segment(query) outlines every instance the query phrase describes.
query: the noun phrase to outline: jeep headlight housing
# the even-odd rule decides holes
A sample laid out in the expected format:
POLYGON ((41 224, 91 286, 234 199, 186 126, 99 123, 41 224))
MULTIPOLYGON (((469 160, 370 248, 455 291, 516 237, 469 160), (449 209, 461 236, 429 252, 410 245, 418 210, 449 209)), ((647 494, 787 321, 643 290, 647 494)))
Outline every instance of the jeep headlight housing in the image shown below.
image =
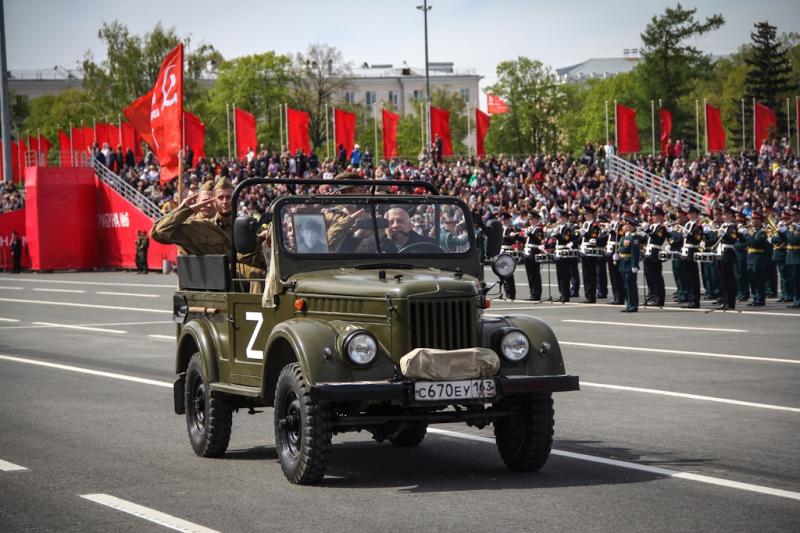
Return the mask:
POLYGON ((365 366, 370 364, 374 361, 377 354, 377 343, 374 337, 362 330, 351 333, 344 342, 344 350, 347 357, 350 362, 358 366, 365 366))
POLYGON ((503 356, 508 360, 512 362, 518 362, 522 360, 528 355, 530 348, 530 342, 527 336, 520 330, 514 329, 505 333, 502 338, 500 344, 500 350, 503 356))
POLYGON ((491 267, 494 273, 499 277, 504 279, 513 275, 516 267, 516 263, 513 257, 508 254, 500 254, 493 260, 491 267))

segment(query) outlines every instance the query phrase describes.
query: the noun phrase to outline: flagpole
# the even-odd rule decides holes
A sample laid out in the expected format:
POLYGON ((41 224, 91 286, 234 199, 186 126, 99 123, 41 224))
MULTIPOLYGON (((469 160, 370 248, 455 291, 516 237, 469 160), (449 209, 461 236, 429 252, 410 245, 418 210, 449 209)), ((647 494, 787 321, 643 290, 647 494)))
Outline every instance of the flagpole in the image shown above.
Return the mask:
POLYGON ((651 152, 654 158, 655 154, 655 126, 654 101, 655 100, 651 99, 651 139, 652 145, 651 152))
POLYGON ((238 160, 238 147, 237 142, 238 140, 237 136, 236 123, 236 112, 235 101, 232 106, 233 131, 233 152, 234 160, 238 160))
MULTIPOLYGON (((796 154, 800 154, 800 97, 796 96, 795 98, 796 110, 796 145, 797 147, 796 154)), ((800 288, 795 288, 795 290, 800 290, 800 288)))
POLYGON ((791 145, 791 130, 790 107, 790 100, 788 96, 786 99, 787 122, 787 143, 790 148, 791 145))
POLYGON ((421 145, 424 149, 425 144, 424 123, 423 106, 422 102, 420 102, 419 109, 419 113, 421 125, 421 145))
POLYGON ((696 122, 696 154, 699 159, 700 153, 700 137, 699 114, 699 100, 697 99, 695 100, 696 122))
POLYGON ((469 101, 467 101, 465 105, 465 111, 467 122, 468 133, 467 138, 467 158, 471 157, 471 151, 472 153, 471 146, 472 146, 470 117, 469 108, 469 101))
POLYGON ((325 128, 326 150, 326 159, 330 160, 330 147, 329 124, 329 107, 327 103, 325 103, 325 128))
POLYGON ((286 131, 286 142, 287 152, 289 149, 290 142, 289 137, 288 114, 288 103, 284 103, 285 116, 284 120, 286 131))
POLYGON ((226 103, 226 122, 227 144, 227 149, 228 161, 231 157, 231 150, 230 127, 230 116, 229 105, 230 104, 226 103))
POLYGON ((338 158, 338 147, 336 133, 336 117, 335 112, 336 108, 332 107, 331 111, 332 115, 333 139, 333 145, 334 159, 338 158))
MULTIPOLYGON (((659 151, 660 153, 662 149, 661 146, 661 136, 663 135, 663 131, 661 129, 661 124, 659 121, 659 134, 660 140, 659 147, 659 151)), ((662 100, 663 99, 659 98, 659 110, 661 116, 662 103, 662 100)), ((665 155, 669 156, 669 153, 665 155)))
MULTIPOLYGON (((373 103, 373 111, 374 133, 374 157, 373 155, 374 160, 377 160, 377 152, 378 154, 377 145, 378 136, 377 131, 377 101, 373 103)), ((788 105, 787 108, 788 110, 788 105)))
MULTIPOLYGON (((41 137, 40 128, 37 127, 37 165, 40 164, 39 159, 41 156, 42 151, 41 142, 41 137)), ((789 100, 787 97, 787 124, 790 129, 789 110, 789 100)), ((789 144, 790 146, 791 133, 787 137, 789 140, 789 144)))
POLYGON ((615 98, 614 102, 614 106, 615 126, 615 147, 618 154, 619 147, 618 134, 618 120, 617 105, 617 101, 615 98))
POLYGON ((705 97, 704 100, 704 125, 705 149, 705 153, 708 154, 708 135, 707 112, 707 105, 705 97))
POLYGON ((607 144, 610 138, 609 135, 609 119, 608 100, 605 100, 605 134, 606 142, 607 144))
MULTIPOLYGON (((74 157, 73 134, 72 124, 70 121, 69 126, 70 153, 70 157, 69 159, 70 163, 70 167, 74 167, 74 157)), ((62 164, 63 166, 63 161, 62 164)))
POLYGON ((741 110, 742 132, 742 153, 746 152, 746 135, 745 112, 745 102, 743 97, 741 100, 741 110))
POLYGON ((754 151, 756 152, 756 156, 758 156, 758 148, 756 145, 756 101, 754 97, 752 98, 753 106, 753 141, 754 151))
POLYGON ((97 143, 96 123, 96 119, 97 118, 93 117, 93 145, 97 143))

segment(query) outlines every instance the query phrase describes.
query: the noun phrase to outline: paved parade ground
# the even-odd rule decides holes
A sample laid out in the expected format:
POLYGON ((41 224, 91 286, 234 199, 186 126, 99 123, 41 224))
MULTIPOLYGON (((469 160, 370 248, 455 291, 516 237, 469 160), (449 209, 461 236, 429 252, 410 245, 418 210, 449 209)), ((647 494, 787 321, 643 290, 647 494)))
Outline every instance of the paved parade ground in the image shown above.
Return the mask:
MULTIPOLYGON (((196 458, 188 442, 184 418, 173 413, 172 392, 175 325, 170 321, 175 275, 110 273, 0 274, 0 531, 160 531, 165 525, 179 530, 266 531, 796 531, 800 522, 800 313, 772 300, 760 308, 740 307, 742 312, 641 308, 639 314, 619 314, 620 306, 581 304, 583 294, 568 304, 496 301, 487 314, 526 313, 547 320, 560 340, 568 373, 580 375, 581 391, 555 394, 556 425, 553 456, 539 473, 523 474, 507 471, 494 445, 491 428, 479 430, 461 425, 436 425, 418 448, 404 449, 376 443, 365 433, 336 436, 328 475, 318 487, 295 486, 286 481, 276 458, 271 408, 256 416, 236 413, 229 451, 223 459, 196 458)), ((518 297, 528 296, 522 269, 517 273, 518 297)))

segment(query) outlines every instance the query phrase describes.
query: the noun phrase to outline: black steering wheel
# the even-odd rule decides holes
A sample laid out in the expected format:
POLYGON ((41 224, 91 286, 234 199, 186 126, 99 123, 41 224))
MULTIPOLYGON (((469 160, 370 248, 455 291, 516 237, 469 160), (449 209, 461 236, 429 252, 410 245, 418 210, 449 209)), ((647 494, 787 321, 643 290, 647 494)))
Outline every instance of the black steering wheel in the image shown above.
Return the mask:
POLYGON ((445 253, 445 250, 438 245, 432 242, 421 241, 419 242, 411 243, 399 249, 397 253, 404 253, 408 252, 415 253, 445 253))

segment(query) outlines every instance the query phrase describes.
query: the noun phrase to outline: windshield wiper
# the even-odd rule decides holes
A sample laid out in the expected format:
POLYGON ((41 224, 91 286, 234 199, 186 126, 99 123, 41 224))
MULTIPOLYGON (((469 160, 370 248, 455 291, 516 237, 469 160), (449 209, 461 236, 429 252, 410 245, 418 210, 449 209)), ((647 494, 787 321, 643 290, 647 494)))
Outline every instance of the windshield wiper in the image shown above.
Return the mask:
POLYGON ((397 263, 390 263, 378 263, 370 264, 356 265, 354 268, 358 270, 373 269, 412 269, 415 267, 411 264, 397 263))

